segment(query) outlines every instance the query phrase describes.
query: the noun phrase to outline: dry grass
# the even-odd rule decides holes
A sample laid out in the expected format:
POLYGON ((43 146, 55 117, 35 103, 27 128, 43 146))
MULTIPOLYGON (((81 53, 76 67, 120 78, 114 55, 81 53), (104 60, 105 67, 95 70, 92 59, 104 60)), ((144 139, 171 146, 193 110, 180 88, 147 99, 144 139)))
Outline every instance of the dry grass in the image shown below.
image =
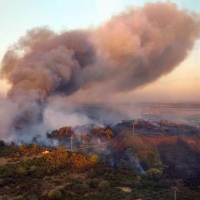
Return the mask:
POLYGON ((6 158, 2 157, 0 157, 0 166, 2 166, 8 163, 6 158))
POLYGON ((129 193, 133 190, 129 187, 115 187, 120 189, 124 192, 125 192, 129 193))

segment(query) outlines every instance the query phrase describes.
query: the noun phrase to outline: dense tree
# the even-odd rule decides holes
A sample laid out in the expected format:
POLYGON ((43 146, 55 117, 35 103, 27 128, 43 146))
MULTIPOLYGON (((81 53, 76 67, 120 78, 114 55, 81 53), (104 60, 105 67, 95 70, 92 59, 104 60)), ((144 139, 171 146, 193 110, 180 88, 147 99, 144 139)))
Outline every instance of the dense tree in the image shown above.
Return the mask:
POLYGON ((49 153, 50 154, 45 155, 46 162, 50 164, 52 166, 56 168, 66 165, 68 161, 68 152, 66 151, 66 147, 60 147, 60 148, 56 150, 49 153))
POLYGON ((5 142, 2 140, 0 140, 0 148, 5 146, 5 142))
POLYGON ((68 162, 68 163, 72 164, 74 167, 79 169, 82 168, 93 165, 95 163, 91 161, 90 158, 90 157, 80 153, 74 153, 69 157, 68 162))
POLYGON ((146 171, 147 178, 148 177, 151 179, 155 180, 159 180, 162 174, 162 171, 159 170, 155 168, 150 168, 150 169, 146 171))

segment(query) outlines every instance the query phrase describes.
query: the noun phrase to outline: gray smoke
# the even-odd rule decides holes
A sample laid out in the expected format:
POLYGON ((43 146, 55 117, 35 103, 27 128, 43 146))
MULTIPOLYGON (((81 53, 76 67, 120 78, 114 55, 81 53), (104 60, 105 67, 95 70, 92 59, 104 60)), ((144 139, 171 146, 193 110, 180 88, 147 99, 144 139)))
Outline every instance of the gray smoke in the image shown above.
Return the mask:
MULTIPOLYGON (((132 7, 109 20, 95 29, 66 31, 58 34, 50 30, 46 27, 29 30, 25 36, 19 39, 17 43, 8 49, 2 60, 0 74, 2 78, 7 80, 11 85, 6 98, 1 104, 0 119, 1 123, 0 132, 2 138, 6 138, 17 130, 21 133, 24 132, 29 133, 33 127, 41 131, 45 130, 49 126, 51 121, 61 121, 62 115, 57 113, 66 113, 66 125, 77 109, 76 105, 73 105, 68 102, 78 103, 97 101, 108 102, 112 102, 112 94, 123 93, 138 88, 154 81, 160 77, 170 72, 187 57, 195 42, 200 36, 200 18, 198 14, 190 12, 186 10, 181 10, 172 2, 159 3, 147 3, 144 7, 140 8, 132 7)), ((86 123, 90 119, 85 116, 80 116, 77 118, 85 118, 82 123, 86 123)))

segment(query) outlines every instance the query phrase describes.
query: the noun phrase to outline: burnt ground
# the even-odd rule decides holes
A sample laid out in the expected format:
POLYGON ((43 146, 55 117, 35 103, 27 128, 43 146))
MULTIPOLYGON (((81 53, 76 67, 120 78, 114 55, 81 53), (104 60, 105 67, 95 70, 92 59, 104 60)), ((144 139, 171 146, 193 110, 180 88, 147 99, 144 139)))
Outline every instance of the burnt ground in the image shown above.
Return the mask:
POLYGON ((184 182, 187 186, 200 185, 200 153, 194 150, 185 143, 182 139, 178 139, 177 143, 175 144, 164 143, 159 145, 158 148, 162 162, 166 165, 168 166, 168 168, 164 170, 164 176, 165 176, 171 179, 183 179, 184 182))

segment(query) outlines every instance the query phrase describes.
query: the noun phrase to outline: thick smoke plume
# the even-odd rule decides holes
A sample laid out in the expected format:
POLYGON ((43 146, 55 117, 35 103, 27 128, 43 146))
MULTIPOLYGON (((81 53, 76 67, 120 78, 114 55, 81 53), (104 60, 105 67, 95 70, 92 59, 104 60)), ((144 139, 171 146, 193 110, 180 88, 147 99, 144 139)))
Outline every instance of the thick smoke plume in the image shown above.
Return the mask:
MULTIPOLYGON (((8 49, 2 61, 0 74, 2 79, 6 79, 11 86, 6 98, 1 102, 0 119, 1 123, 0 132, 2 138, 7 138, 17 130, 28 133, 32 127, 36 127, 40 130, 46 129, 54 121, 60 121, 56 114, 59 110, 62 114, 67 112, 66 126, 70 114, 74 115, 76 108, 68 102, 92 102, 98 99, 106 101, 112 94, 130 91, 145 85, 172 71, 175 67, 185 59, 190 51, 193 47, 195 42, 200 36, 200 16, 185 10, 179 10, 176 4, 169 2, 163 3, 159 2, 157 3, 147 3, 143 8, 131 7, 126 11, 112 18, 95 29, 66 31, 58 34, 45 27, 32 29, 14 45, 8 49), (51 120, 47 123, 49 112, 51 120), (52 118, 55 112, 54 120, 52 118)), ((84 119, 82 123, 85 123, 90 120, 85 116, 78 116, 84 119)))

